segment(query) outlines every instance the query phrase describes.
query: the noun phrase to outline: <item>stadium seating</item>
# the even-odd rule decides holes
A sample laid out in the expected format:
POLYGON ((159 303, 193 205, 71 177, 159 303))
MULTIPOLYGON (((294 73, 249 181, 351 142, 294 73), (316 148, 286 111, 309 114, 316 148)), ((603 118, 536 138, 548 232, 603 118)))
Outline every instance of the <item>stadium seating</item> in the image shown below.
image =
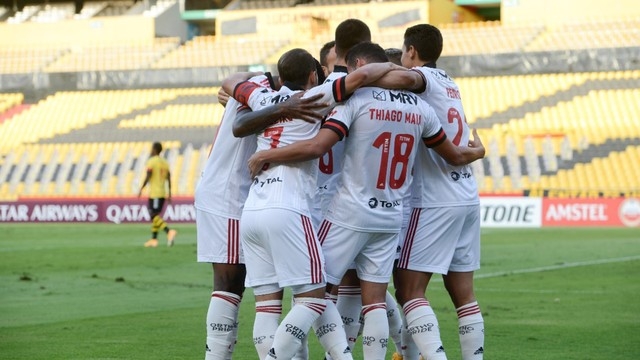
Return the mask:
POLYGON ((526 46, 525 50, 530 51, 545 51, 575 49, 606 48, 617 47, 627 47, 638 46, 640 39, 640 18, 616 19, 569 23, 556 27, 550 28, 540 36, 526 46))
POLYGON ((174 50, 158 61, 152 67, 157 68, 207 67, 220 66, 243 65, 252 65, 263 64, 265 59, 288 43, 289 39, 279 39, 255 37, 239 37, 222 40, 212 36, 198 36, 189 41, 184 45, 174 50))
MULTIPOLYGON (((48 92, 44 99, 40 89, 31 94, 0 93, 0 199, 12 199, 18 196, 130 196, 136 194, 151 141, 162 141, 174 174, 174 193, 190 197, 209 152, 210 143, 225 109, 216 102, 217 87, 189 88, 48 92)), ((467 123, 478 129, 487 147, 487 158, 472 164, 482 192, 503 193, 526 190, 584 190, 616 193, 639 190, 637 166, 640 154, 640 70, 509 75, 457 78, 465 108, 467 123)), ((270 34, 219 36, 208 35, 196 36, 183 44, 178 37, 161 38, 145 41, 103 42, 94 44, 24 44, 0 47, 0 74, 21 74, 16 79, 25 79, 24 74, 43 73, 43 77, 66 76, 52 73, 153 69, 159 72, 196 67, 227 67, 275 64, 283 52, 295 47, 305 48, 317 57, 321 46, 333 38, 326 21, 319 32, 305 31, 288 33, 275 37, 270 34)), ((576 22, 555 26, 532 24, 509 25, 496 21, 440 24, 445 43, 442 56, 470 56, 492 54, 556 51, 564 52, 585 49, 626 48, 637 49, 639 45, 640 17, 576 22)), ((6 21, 15 27, 25 22, 48 22, 125 14, 136 4, 132 1, 87 2, 77 15, 72 4, 27 5, 18 13, 4 8, 6 21)), ((228 11, 346 4, 336 0, 318 0, 308 3, 295 0, 244 0, 231 2, 228 11)), ((407 23, 397 26, 380 25, 383 14, 374 14, 367 22, 372 24, 372 39, 385 48, 400 48, 407 23)), ((174 2, 160 1, 142 16, 155 16, 174 2)), ((367 2, 362 0, 351 0, 347 3, 367 2)))
POLYGON ((98 44, 90 46, 76 47, 72 47, 58 58, 43 69, 47 72, 70 72, 85 71, 108 70, 126 70, 145 69, 150 68, 152 64, 158 60, 167 53, 179 46, 179 38, 157 38, 150 42, 138 42, 106 44, 98 44))

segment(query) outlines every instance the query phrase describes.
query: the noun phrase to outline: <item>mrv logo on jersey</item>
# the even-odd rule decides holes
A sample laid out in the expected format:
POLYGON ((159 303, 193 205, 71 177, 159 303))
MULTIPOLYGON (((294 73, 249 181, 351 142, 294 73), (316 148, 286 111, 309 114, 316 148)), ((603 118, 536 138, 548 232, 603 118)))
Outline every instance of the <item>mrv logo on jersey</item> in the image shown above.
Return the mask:
POLYGON ((374 197, 371 197, 368 202, 368 206, 373 209, 378 207, 383 208, 393 208, 399 206, 401 206, 401 201, 399 200, 388 201, 386 200, 381 200, 374 197))

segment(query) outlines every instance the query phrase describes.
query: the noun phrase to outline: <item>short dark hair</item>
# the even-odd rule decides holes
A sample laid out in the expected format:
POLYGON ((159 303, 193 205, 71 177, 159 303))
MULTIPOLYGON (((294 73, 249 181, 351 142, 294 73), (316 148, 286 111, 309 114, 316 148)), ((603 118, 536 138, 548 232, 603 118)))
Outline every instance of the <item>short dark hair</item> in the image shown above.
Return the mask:
POLYGON ((308 51, 300 48, 295 48, 284 53, 280 58, 277 65, 279 76, 282 81, 288 81, 302 87, 307 85, 308 78, 310 73, 316 70, 316 61, 308 51))
POLYGON ((368 42, 362 42, 352 47, 346 55, 345 60, 348 66, 352 68, 356 68, 356 60, 359 58, 365 60, 367 64, 372 63, 376 63, 387 62, 388 60, 387 56, 384 49, 379 45, 374 43, 368 42))
POLYGON ((441 54, 443 47, 443 38, 439 29, 432 25, 428 24, 419 24, 406 29, 404 36, 404 45, 407 49, 412 45, 416 50, 421 61, 434 62, 438 60, 441 54))
POLYGON ((331 49, 335 46, 336 42, 333 40, 329 42, 328 42, 321 47, 319 55, 320 59, 320 64, 323 66, 327 66, 327 57, 331 49))
POLYGON ((346 55, 347 52, 355 45, 362 42, 371 42, 371 33, 369 27, 363 21, 356 19, 347 19, 340 23, 335 30, 336 54, 339 58, 346 55))
POLYGON ((389 61, 397 65, 402 65, 401 62, 402 51, 401 49, 393 48, 387 48, 386 50, 385 48, 385 53, 387 56, 389 61))
POLYGON ((161 143, 159 142, 154 142, 152 145, 152 149, 155 153, 160 154, 162 152, 163 148, 161 143))

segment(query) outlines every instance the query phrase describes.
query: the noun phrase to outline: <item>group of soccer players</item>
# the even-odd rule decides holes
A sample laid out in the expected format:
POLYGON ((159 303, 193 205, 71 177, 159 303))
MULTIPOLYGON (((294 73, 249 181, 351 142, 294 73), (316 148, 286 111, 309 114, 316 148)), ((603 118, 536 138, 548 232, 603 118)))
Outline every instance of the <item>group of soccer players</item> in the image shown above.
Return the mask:
POLYGON ((435 64, 442 50, 442 37, 438 29, 430 25, 417 25, 406 29, 399 66, 389 62, 390 52, 371 42, 369 27, 359 19, 346 19, 336 28, 335 41, 322 48, 319 63, 304 49, 294 49, 283 54, 278 63, 278 86, 268 74, 241 73, 230 76, 223 84, 225 112, 195 196, 199 262, 213 263, 213 291, 207 317, 206 359, 231 359, 238 328, 238 311, 245 286, 251 287, 257 300, 253 331, 254 344, 260 359, 307 359, 306 339, 313 328, 329 359, 352 359, 351 348, 360 332, 364 359, 385 359, 390 334, 399 352, 393 359, 446 359, 435 314, 424 295, 432 273, 440 273, 458 313, 462 360, 483 359, 484 323, 473 290, 473 272, 479 268, 480 248, 479 198, 470 163, 484 156, 484 146, 467 125, 457 84, 435 64), (281 321, 284 287, 292 288, 292 308, 281 321), (397 303, 386 289, 393 274, 397 303), (397 314, 398 303, 402 309, 402 321, 397 314))

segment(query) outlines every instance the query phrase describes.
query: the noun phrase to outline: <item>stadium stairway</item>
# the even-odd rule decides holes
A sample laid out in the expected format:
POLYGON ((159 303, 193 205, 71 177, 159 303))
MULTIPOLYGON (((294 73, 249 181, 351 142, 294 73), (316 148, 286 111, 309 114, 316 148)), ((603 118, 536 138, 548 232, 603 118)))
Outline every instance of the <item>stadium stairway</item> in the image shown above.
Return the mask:
POLYGON ((479 117, 473 124, 474 127, 481 128, 490 128, 496 124, 502 124, 507 122, 511 119, 518 119, 523 117, 525 113, 540 111, 544 107, 552 106, 564 101, 570 101, 577 96, 583 96, 594 90, 625 89, 633 90, 638 88, 638 79, 598 79, 596 80, 587 80, 581 84, 572 86, 566 90, 560 90, 551 95, 541 96, 536 100, 523 103, 522 105, 510 107, 506 111, 497 112, 487 117, 479 117))
MULTIPOLYGON (((575 152, 571 160, 563 160, 558 157, 557 170, 551 170, 541 169, 541 175, 552 175, 556 173, 560 170, 569 170, 574 169, 577 164, 583 164, 591 162, 595 158, 607 158, 611 153, 624 151, 629 146, 640 146, 640 138, 633 139, 609 139, 603 144, 595 145, 591 145, 587 148, 583 150, 575 152)), ((518 156, 522 176, 529 175, 525 157, 518 156)), ((510 167, 507 157, 501 155, 500 159, 502 166, 505 171, 505 176, 508 176, 510 167)), ((482 163, 486 174, 490 173, 490 166, 488 158, 484 158, 482 163)), ((543 156, 538 154, 538 159, 539 163, 543 163, 543 156)))

